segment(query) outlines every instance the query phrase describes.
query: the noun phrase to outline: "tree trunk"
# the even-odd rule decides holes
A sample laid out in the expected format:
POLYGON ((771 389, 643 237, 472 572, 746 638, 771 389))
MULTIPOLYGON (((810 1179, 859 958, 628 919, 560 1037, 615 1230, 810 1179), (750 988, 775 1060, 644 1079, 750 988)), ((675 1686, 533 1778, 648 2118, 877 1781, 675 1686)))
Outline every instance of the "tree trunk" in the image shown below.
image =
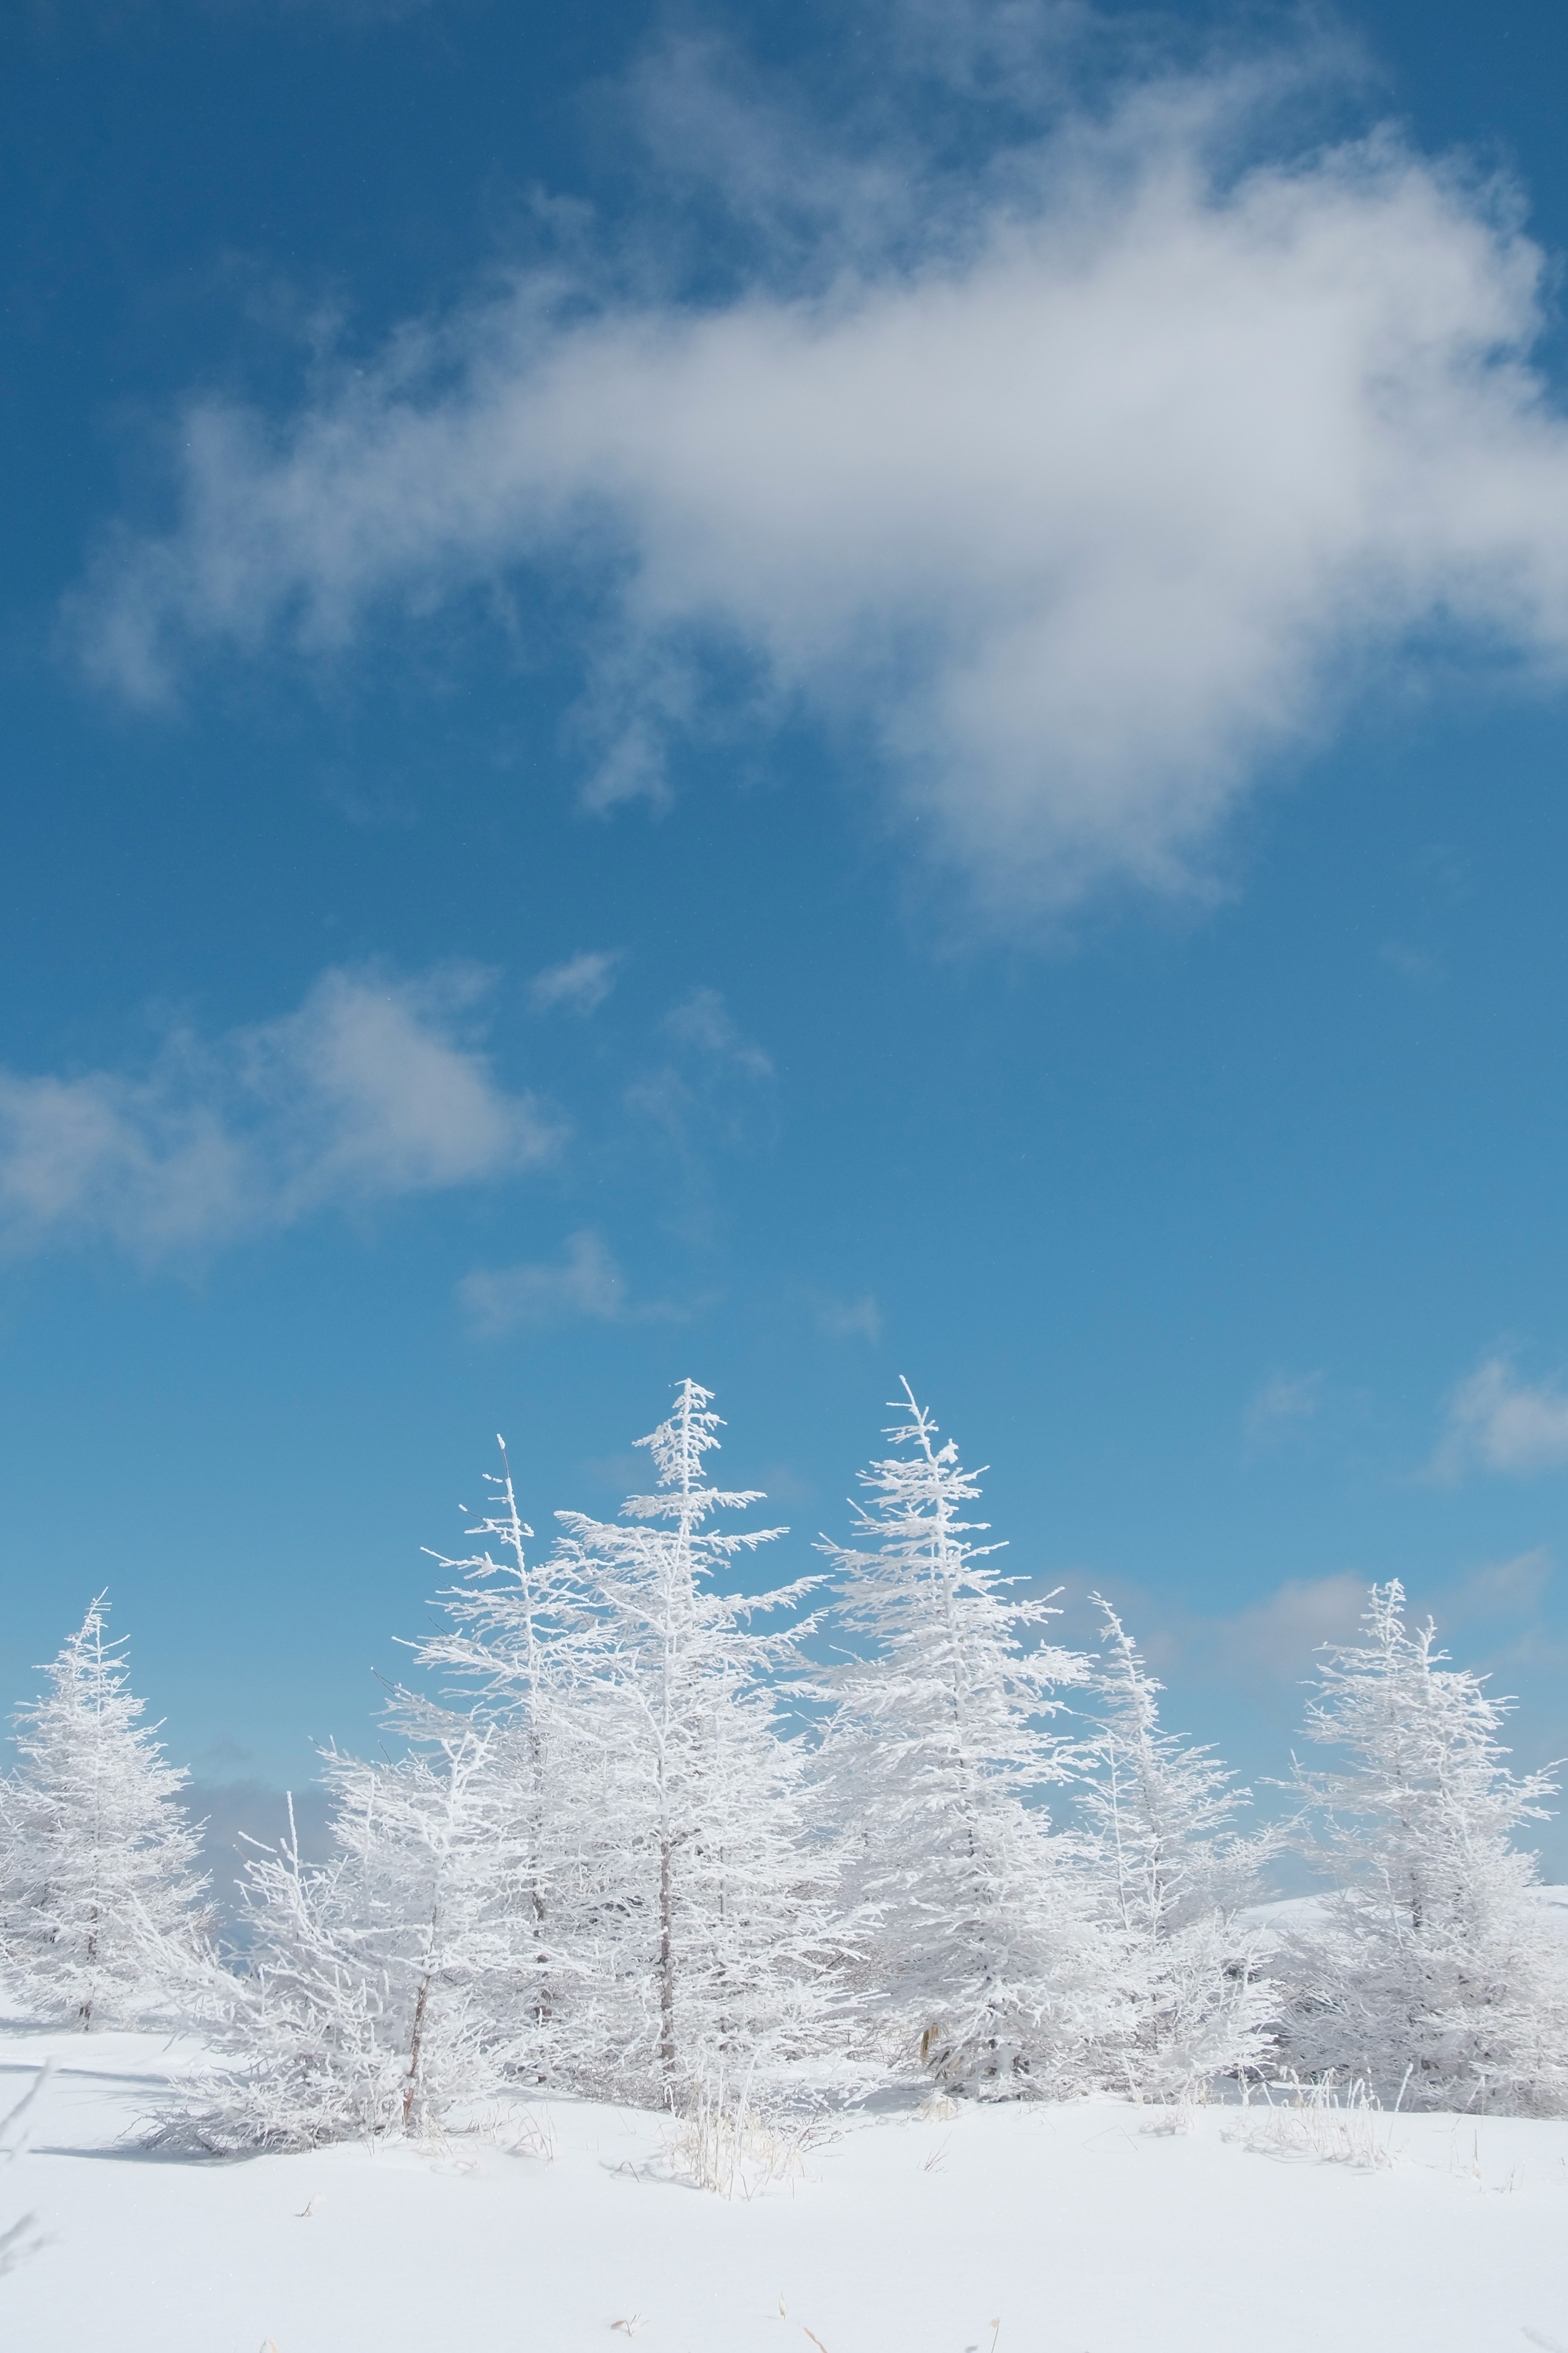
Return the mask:
POLYGON ((672 1842, 668 1836, 660 1842, 660 1936, 658 1965, 661 2035, 658 2058, 667 2078, 672 2071, 675 2056, 673 1957, 673 1893, 672 1842))
POLYGON ((426 1967, 421 1978, 414 2011, 411 2033, 410 2060, 403 2105, 403 2126, 407 2129, 417 2091, 427 2002, 432 1978, 440 1907, 438 1895, 431 1915, 426 1967))
POLYGON ((418 2085, 418 2072, 421 2057, 424 2025, 430 1980, 427 1974, 421 1981, 415 2008, 411 2041, 411 2052, 402 2114, 404 2128, 408 2126, 418 2085))

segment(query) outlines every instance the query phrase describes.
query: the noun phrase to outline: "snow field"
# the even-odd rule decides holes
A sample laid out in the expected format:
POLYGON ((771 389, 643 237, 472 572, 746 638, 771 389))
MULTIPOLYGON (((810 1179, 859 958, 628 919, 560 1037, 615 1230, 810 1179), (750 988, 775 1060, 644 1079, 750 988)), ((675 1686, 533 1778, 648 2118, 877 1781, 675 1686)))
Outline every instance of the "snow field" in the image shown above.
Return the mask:
POLYGON ((190 2047, 150 2035, 0 2034, 0 2107, 9 2107, 47 2056, 58 2064, 32 2118, 31 2145, 0 2169, 0 2229, 25 2209, 36 2212, 48 2243, 0 2284, 0 2341, 9 2353, 257 2353, 270 2341, 279 2353, 596 2353, 637 2336, 641 2353, 1509 2353, 1568 2344, 1568 2123, 1426 2116, 1377 2120, 1375 2136, 1395 2162, 1367 2169, 1247 2147, 1257 2114, 1211 2105, 1173 2133, 1179 2114, 1103 2100, 868 2118, 806 2157, 803 2172, 728 2202, 670 2176, 670 2127, 655 2114, 567 2100, 490 2103, 487 2128, 431 2143, 343 2144, 308 2155, 204 2162, 138 2152, 133 2132, 190 2047))

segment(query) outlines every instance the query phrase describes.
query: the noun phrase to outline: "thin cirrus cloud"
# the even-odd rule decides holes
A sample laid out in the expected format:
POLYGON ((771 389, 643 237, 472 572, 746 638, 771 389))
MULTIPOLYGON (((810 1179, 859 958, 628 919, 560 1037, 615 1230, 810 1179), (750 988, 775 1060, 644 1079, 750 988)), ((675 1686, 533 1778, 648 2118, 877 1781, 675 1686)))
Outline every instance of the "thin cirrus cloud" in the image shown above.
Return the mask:
POLYGON ((583 951, 537 975, 529 987, 529 1004, 537 1012, 563 1009, 582 1017, 592 1014, 607 998, 615 986, 624 951, 583 951))
POLYGON ((1205 1650, 1222 1670, 1242 1677, 1257 1674, 1289 1678, 1310 1673, 1315 1651, 1322 1645, 1354 1642, 1366 1604, 1369 1580, 1348 1571, 1315 1579, 1288 1580, 1267 1598, 1226 1618, 1211 1622, 1205 1630, 1205 1650))
MULTIPOLYGON (((346 368, 284 415, 201 394, 181 414, 174 518, 162 534, 114 534, 74 601, 69 626, 100 680, 154 704, 212 651, 338 653, 519 566, 576 585, 587 623, 592 801, 663 792, 670 741, 700 708, 706 651, 741 656, 763 714, 800 707, 868 752, 895 808, 998 924, 1036 922, 1111 883, 1187 896, 1210 892, 1225 819, 1279 756, 1321 739, 1338 694, 1417 638, 1473 642, 1549 675, 1568 657, 1568 431, 1535 366, 1548 269, 1508 196, 1386 132, 1233 171, 1228 158, 1265 139, 1258 71, 1144 84, 962 174, 931 172, 918 205, 883 215, 840 158, 801 155, 793 201, 812 236, 777 238, 725 297, 617 291, 592 269, 529 274, 400 330, 362 372, 346 368)), ((751 231, 773 195, 750 185, 733 196, 751 231)))
POLYGON ((0 1072, 0 1247, 14 1257, 82 1242, 108 1242, 146 1263, 286 1228, 319 1212, 504 1179, 552 1159, 563 1143, 564 1128, 531 1094, 507 1092, 468 1032, 485 979, 458 967, 405 982, 339 970, 326 972, 291 1014, 205 1041, 184 1030, 170 1035, 150 1068, 136 1075, 101 1070, 68 1077, 0 1072))
POLYGON ((816 1313, 817 1326, 831 1337, 860 1338, 874 1345, 880 1342, 883 1329, 882 1311, 876 1298, 868 1292, 852 1300, 826 1298, 819 1304, 816 1313))
POLYGON ((1243 1417, 1245 1434, 1254 1444, 1269 1444, 1280 1439, 1285 1433, 1311 1420, 1318 1413, 1322 1379, 1321 1371, 1297 1376, 1279 1374, 1267 1380, 1249 1400, 1243 1417))
POLYGON ((1533 1383, 1521 1377, 1508 1352, 1494 1349, 1457 1387, 1448 1398, 1444 1430, 1429 1466, 1429 1475, 1442 1483, 1452 1483, 1477 1471, 1522 1478, 1568 1466, 1568 1392, 1551 1378, 1533 1383))
POLYGON ((681 1154, 689 1155, 701 1131, 717 1132, 733 1145, 758 1140, 757 1111, 771 1105, 772 1055, 740 1029, 721 991, 702 985, 693 989, 666 1012, 658 1026, 662 1041, 673 1050, 631 1082, 623 1094, 625 1108, 637 1118, 652 1122, 681 1154))
POLYGON ((671 1008, 661 1024, 668 1037, 720 1064, 730 1067, 751 1079, 763 1080, 773 1076, 773 1060, 764 1049, 742 1034, 721 992, 710 987, 698 987, 671 1008))
POLYGON ((1449 1614, 1456 1618, 1492 1620, 1502 1617, 1525 1618, 1536 1613, 1553 1575, 1553 1559, 1548 1548, 1541 1546, 1503 1561, 1486 1564, 1467 1575, 1453 1590, 1449 1599, 1449 1614))

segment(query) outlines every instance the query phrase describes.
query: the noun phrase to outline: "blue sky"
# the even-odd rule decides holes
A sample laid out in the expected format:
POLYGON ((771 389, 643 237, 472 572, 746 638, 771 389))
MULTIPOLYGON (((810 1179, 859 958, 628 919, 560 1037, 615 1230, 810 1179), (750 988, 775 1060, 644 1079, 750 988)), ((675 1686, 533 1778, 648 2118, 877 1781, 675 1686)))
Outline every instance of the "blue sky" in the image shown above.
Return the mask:
POLYGON ((528 10, 492 0, 38 0, 4 30, 5 535, 0 570, 8 770, 0 1088, 1 1681, 17 1698, 102 1585, 174 1750, 205 1783, 301 1781, 312 1737, 368 1742, 377 1694, 503 1430, 530 1513, 612 1511, 676 1376, 707 1382, 731 1424, 725 1473, 768 1488, 805 1569, 908 1376, 987 1480, 1020 1574, 1116 1599, 1171 1683, 1171 1715, 1258 1775, 1281 1767, 1313 1642, 1348 1628, 1361 1583, 1394 1574, 1524 1706, 1521 1756, 1568 1748, 1568 1241, 1563 1204, 1568 482, 1561 283, 1568 187, 1555 110, 1568 37, 1545 5, 1278 14, 891 4, 853 10, 528 10))

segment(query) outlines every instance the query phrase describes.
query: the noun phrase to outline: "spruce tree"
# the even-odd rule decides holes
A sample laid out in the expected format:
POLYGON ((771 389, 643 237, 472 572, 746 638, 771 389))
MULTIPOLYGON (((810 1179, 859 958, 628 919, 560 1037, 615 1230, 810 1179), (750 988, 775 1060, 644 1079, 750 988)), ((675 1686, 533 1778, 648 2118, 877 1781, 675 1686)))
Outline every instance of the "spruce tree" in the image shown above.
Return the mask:
POLYGON ((638 1443, 654 1455, 656 1492, 628 1498, 618 1524, 563 1512, 564 1558, 600 1613, 605 1651, 580 1704, 586 1713, 583 1754, 594 1760, 592 1825, 584 1810, 584 1884, 574 1963, 596 2026, 584 2056, 602 2084, 676 2106, 719 2082, 778 2089, 795 2063, 822 2054, 829 2032, 830 1863, 811 1832, 801 1743, 781 1736, 778 1671, 795 1662, 802 1626, 770 1635, 752 1630, 752 1618, 798 1607, 818 1578, 753 1597, 721 1589, 732 1563, 784 1531, 720 1531, 712 1518, 763 1500, 755 1492, 726 1493, 707 1483, 703 1457, 720 1443, 710 1392, 683 1379, 671 1417, 638 1443))
POLYGON ((1512 1776, 1500 1738, 1512 1703, 1490 1697, 1480 1676, 1447 1665, 1432 1623, 1409 1629, 1400 1584, 1371 1588, 1362 1643, 1327 1650, 1308 1714, 1307 1737, 1343 1755, 1339 1767, 1312 1771, 1298 1764, 1293 1787, 1320 1816, 1310 1854, 1334 1883, 1315 1921, 1285 1938, 1281 1963, 1294 1982, 1287 2029, 1288 2052, 1303 2073, 1336 2070, 1362 2075, 1384 2097, 1402 2092, 1405 2104, 1556 2114, 1568 2107, 1568 1970, 1539 1895, 1536 1859, 1514 1842, 1556 1788, 1546 1772, 1512 1776))
POLYGON ((163 1761, 156 1727, 140 1725, 145 1703, 130 1693, 122 1645, 105 1639, 106 1600, 100 1594, 46 1674, 49 1691, 16 1717, 19 1765, 6 1789, 4 1883, 0 1890, 0 1952, 17 1995, 39 2014, 88 2030, 181 2020, 209 2009, 216 1988, 205 1880, 197 1871, 198 1837, 176 1800, 188 1773, 163 1761))
POLYGON ((1091 1833, 1098 1908, 1120 1957, 1121 1979, 1128 1999, 1119 2063, 1128 2088, 1142 2094, 1176 2095, 1210 2078, 1255 2066, 1267 2055, 1273 1990, 1262 1976, 1258 1936, 1241 1926, 1238 1913, 1257 1898, 1259 1868, 1279 1841, 1269 1832, 1245 1839, 1237 1833, 1233 1820, 1250 1796, 1208 1749, 1191 1746, 1161 1728, 1157 1700, 1161 1690, 1110 1605, 1099 1594, 1089 1597, 1101 1613, 1104 1648, 1093 1682, 1100 1703, 1097 1730, 1084 1746, 1091 1776, 1079 1799, 1091 1833))
POLYGON ((1094 2078, 1120 2010, 1089 1883, 1072 1840, 1053 1830, 1043 1799, 1072 1771, 1070 1746, 1055 1727, 1060 1689, 1085 1682, 1087 1662, 1039 1639, 1056 1613, 1046 1600, 1012 1599, 992 1559, 1001 1546, 973 1542, 987 1527, 966 1515, 980 1489, 905 1382, 904 1422, 885 1433, 902 1451, 860 1474, 868 1494, 854 1546, 821 1543, 840 1573, 836 1624, 852 1653, 828 1677, 833 1710, 821 1760, 837 1816, 863 2005, 899 2065, 922 2066, 942 2083, 999 2095, 1077 2089, 1094 2078))
POLYGON ((532 1531, 521 1519, 504 1442, 498 1439, 503 1469, 487 1479, 492 1505, 468 1532, 481 1539, 479 1550, 460 1558, 433 1554, 440 1567, 461 1580, 437 1597, 447 1622, 410 1647, 418 1670, 448 1681, 433 1694, 398 1690, 388 1713, 394 1729, 417 1743, 442 1745, 476 1729, 485 1736, 484 1787, 490 1816, 495 1936, 494 1967, 476 2000, 512 2075, 530 2081, 569 2081, 583 2074, 582 2053, 599 2041, 579 1955, 595 1939, 597 1912, 584 1858, 602 1842, 608 1758, 595 1731, 595 1702, 605 1678, 608 1635, 578 1551, 564 1546, 541 1559, 531 1554, 532 1531))

